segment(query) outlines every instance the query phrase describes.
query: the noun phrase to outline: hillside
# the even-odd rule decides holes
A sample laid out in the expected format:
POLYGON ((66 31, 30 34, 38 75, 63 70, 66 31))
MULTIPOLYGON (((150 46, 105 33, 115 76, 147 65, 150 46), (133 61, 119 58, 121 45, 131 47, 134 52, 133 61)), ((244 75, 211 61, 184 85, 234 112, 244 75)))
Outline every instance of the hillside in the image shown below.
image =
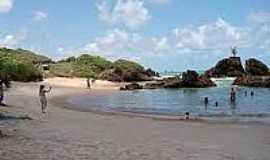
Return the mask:
POLYGON ((16 49, 0 48, 0 79, 4 81, 12 81, 10 80, 19 81, 26 81, 24 82, 31 81, 38 81, 42 80, 42 73, 40 69, 37 64, 53 62, 49 58, 41 55, 36 54, 33 52, 26 50, 20 49, 16 49))

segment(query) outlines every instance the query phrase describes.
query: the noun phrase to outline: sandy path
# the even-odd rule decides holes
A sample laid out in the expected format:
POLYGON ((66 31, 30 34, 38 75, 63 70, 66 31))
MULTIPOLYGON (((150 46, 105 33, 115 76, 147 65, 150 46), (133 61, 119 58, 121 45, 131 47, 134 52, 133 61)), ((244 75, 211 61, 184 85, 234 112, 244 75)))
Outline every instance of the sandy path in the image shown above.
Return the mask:
MULTIPOLYGON (((216 124, 198 123, 188 123, 177 121, 159 121, 142 118, 119 116, 110 116, 87 113, 68 110, 58 107, 51 103, 49 105, 49 115, 41 115, 37 96, 37 92, 38 84, 32 84, 16 83, 8 94, 8 102, 12 107, 2 109, 13 115, 22 115, 26 114, 35 119, 31 121, 20 121, 10 125, 7 129, 11 130, 8 137, 0 139, 0 159, 3 160, 52 159, 59 160, 74 159, 107 160, 111 159, 118 160, 177 160, 181 159, 196 160, 255 160, 269 160, 270 154, 270 126, 254 125, 216 124)), ((55 87, 50 97, 77 92, 86 92, 86 90, 75 88, 69 88, 63 87, 55 87)))

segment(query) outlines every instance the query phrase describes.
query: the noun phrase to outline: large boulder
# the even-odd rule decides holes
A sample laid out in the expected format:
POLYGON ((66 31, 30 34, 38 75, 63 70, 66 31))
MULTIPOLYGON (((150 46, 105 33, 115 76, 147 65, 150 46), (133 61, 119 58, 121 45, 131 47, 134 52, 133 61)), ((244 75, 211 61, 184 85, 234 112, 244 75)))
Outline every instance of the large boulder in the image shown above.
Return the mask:
POLYGON ((246 73, 250 75, 256 75, 258 76, 269 75, 269 67, 268 69, 267 65, 260 61, 254 58, 249 58, 251 59, 246 60, 245 67, 246 73))
POLYGON ((220 60, 216 65, 216 66, 206 71, 205 74, 206 75, 210 77, 235 77, 242 76, 245 72, 243 67, 241 61, 240 57, 230 57, 220 60))
POLYGON ((128 84, 123 87, 120 88, 120 90, 132 90, 143 89, 143 86, 142 86, 137 83, 130 83, 132 84, 128 84))
POLYGON ((111 70, 107 70, 99 74, 98 78, 104 80, 112 81, 115 82, 119 82, 123 81, 122 77, 121 76, 117 71, 116 69, 109 69, 111 70))
POLYGON ((182 79, 178 76, 174 76, 176 77, 172 77, 166 78, 163 80, 164 84, 164 86, 162 87, 167 88, 181 88, 182 86, 182 79))
POLYGON ((160 77, 159 73, 155 71, 150 68, 149 68, 145 70, 145 74, 146 74, 150 77, 160 77))
POLYGON ((214 81, 213 83, 209 77, 204 75, 200 76, 199 75, 196 71, 188 70, 182 74, 182 86, 185 87, 195 87, 199 88, 215 86, 214 81))
POLYGON ((143 87, 148 89, 163 88, 201 88, 215 86, 215 84, 209 77, 204 75, 200 76, 196 71, 188 70, 182 74, 182 78, 181 78, 178 76, 167 78, 166 78, 161 81, 152 83, 148 83, 143 87))
POLYGON ((117 82, 121 82, 123 81, 128 82, 145 81, 150 81, 154 79, 152 75, 144 70, 134 69, 130 69, 126 70, 124 69, 117 68, 113 69, 107 70, 99 74, 98 78, 100 79, 112 81, 117 82))
POLYGON ((270 88, 270 76, 255 76, 247 75, 245 76, 237 77, 233 84, 236 85, 244 86, 255 87, 265 87, 270 88))
POLYGON ((123 81, 127 82, 142 81, 149 81, 153 80, 153 77, 148 75, 144 70, 126 70, 125 72, 124 70, 121 76, 122 77, 123 81))

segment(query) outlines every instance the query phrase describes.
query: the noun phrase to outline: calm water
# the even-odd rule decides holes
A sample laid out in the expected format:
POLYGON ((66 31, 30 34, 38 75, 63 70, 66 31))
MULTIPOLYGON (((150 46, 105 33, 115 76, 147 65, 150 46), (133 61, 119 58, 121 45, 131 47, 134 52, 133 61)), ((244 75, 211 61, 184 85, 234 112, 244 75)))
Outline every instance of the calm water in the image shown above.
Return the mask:
POLYGON ((262 88, 258 88, 236 87, 237 98, 235 104, 231 104, 229 101, 229 93, 232 81, 226 80, 222 81, 217 81, 218 86, 213 88, 191 89, 167 89, 149 90, 127 91, 118 91, 99 93, 97 95, 74 97, 68 101, 76 106, 80 106, 80 109, 86 109, 92 107, 104 109, 112 109, 120 111, 135 112, 139 112, 153 114, 164 114, 181 115, 187 112, 191 112, 192 115, 196 115, 202 117, 252 117, 261 118, 270 117, 270 89, 262 88), (208 106, 204 106, 203 99, 206 96, 210 97, 208 106), (253 97, 249 94, 252 90, 256 93, 253 97), (219 104, 218 107, 214 107, 217 100, 219 104), (248 95, 246 97, 244 91, 248 91, 248 95))

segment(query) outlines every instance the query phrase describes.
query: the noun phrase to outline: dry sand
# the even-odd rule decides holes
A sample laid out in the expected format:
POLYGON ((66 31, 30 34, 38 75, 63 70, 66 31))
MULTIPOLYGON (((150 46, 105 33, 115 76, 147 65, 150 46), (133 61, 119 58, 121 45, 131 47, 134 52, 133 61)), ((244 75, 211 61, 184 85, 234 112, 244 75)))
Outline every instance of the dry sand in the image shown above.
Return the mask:
MULTIPOLYGON (((34 120, 16 120, 0 121, 0 129, 9 136, 0 139, 0 160, 31 160, 49 159, 60 160, 78 160, 82 159, 99 160, 171 160, 179 160, 183 159, 192 160, 270 160, 270 127, 266 125, 244 124, 230 124, 198 122, 193 123, 180 121, 153 120, 148 118, 131 117, 115 115, 111 116, 91 113, 74 111, 61 108, 61 103, 49 101, 48 109, 49 113, 45 115, 41 114, 37 93, 39 84, 31 83, 15 83, 12 88, 7 93, 7 102, 10 106, 6 108, 0 108, 1 111, 13 116, 28 115, 34 120)), ((52 92, 49 96, 50 99, 65 95, 85 92, 87 94, 87 90, 80 86, 76 86, 71 79, 69 84, 67 79, 54 79, 43 82, 53 86, 52 92)), ((103 89, 110 86, 107 82, 98 82, 103 89), (102 83, 108 84, 106 87, 102 87, 102 83)))

